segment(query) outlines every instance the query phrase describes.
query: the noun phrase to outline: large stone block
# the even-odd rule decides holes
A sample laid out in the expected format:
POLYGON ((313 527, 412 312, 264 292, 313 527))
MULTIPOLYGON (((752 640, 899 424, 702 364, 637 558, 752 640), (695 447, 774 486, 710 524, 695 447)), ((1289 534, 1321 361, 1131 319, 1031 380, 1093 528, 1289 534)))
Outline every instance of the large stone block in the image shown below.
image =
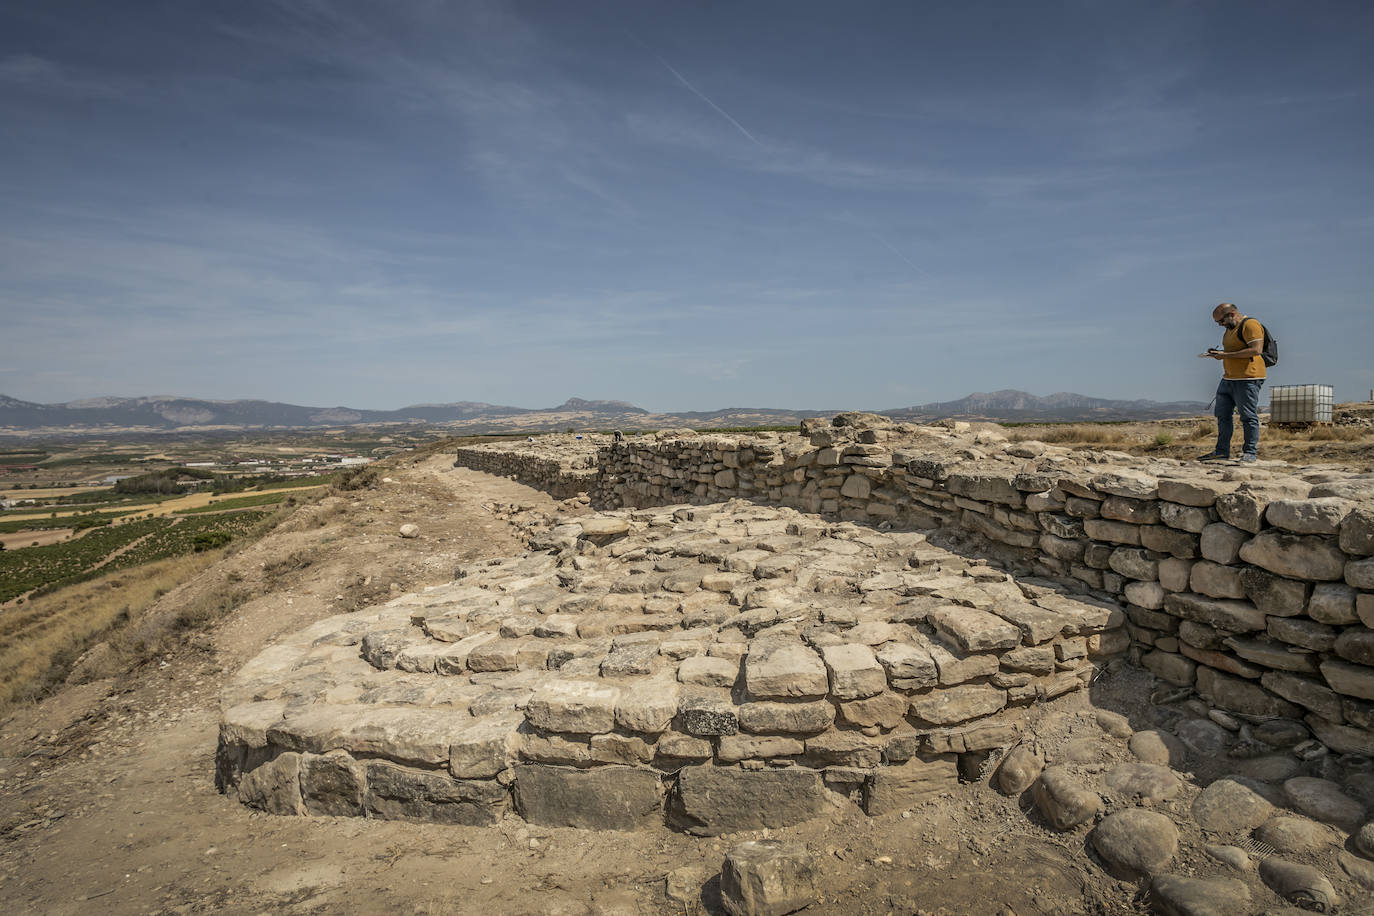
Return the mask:
POLYGON ((827 797, 820 772, 800 766, 750 771, 709 765, 686 767, 680 770, 669 798, 668 813, 669 824, 688 833, 710 836, 747 830, 793 826, 822 815, 828 808, 827 797))
POLYGON ((1270 616, 1267 629, 1270 636, 1284 643, 1313 651, 1328 652, 1334 647, 1338 632, 1331 627, 1304 617, 1284 617, 1270 616))
POLYGON ((911 713, 923 721, 937 725, 949 725, 992 714, 1006 706, 1007 692, 990 685, 965 685, 934 690, 927 694, 912 698, 911 713))
POLYGON ((1129 545, 1137 545, 1141 543, 1140 527, 1129 523, 1097 518, 1089 518, 1084 521, 1085 532, 1092 539, 1116 544, 1129 545))
POLYGON ((960 473, 951 473, 945 481, 945 486, 949 492, 970 499, 1020 507, 1023 503, 1024 497, 1011 480, 1014 475, 1003 476, 992 474, 960 473))
POLYGON ((1188 590, 1192 564, 1191 560, 1172 557, 1159 561, 1159 582, 1166 591, 1175 592, 1182 592, 1188 590))
POLYGON ((1234 491, 1239 484, 1231 482, 1225 482, 1203 477, 1196 478, 1174 479, 1161 478, 1158 482, 1159 499, 1186 506, 1206 508, 1214 505, 1219 496, 1234 491))
POLYGON ((1346 696, 1374 700, 1374 668, 1335 659, 1330 659, 1320 664, 1320 669, 1325 680, 1336 692, 1346 696))
POLYGON ((738 715, 740 707, 735 706, 727 692, 700 689, 695 691, 685 691, 680 695, 675 723, 681 731, 700 737, 710 737, 735 734, 739 729, 738 715))
POLYGON ((809 906, 816 898, 815 878, 817 869, 814 859, 803 847, 785 844, 775 840, 746 841, 737 846, 726 856, 721 873, 721 903, 731 916, 783 916, 809 906))
POLYGON ((902 681, 904 689, 920 689, 935 685, 938 675, 935 664, 929 652, 923 647, 895 641, 891 641, 882 645, 876 652, 876 658, 893 682, 902 681))
POLYGON ((1317 672, 1316 659, 1311 652, 1296 651, 1292 646, 1266 639, 1251 639, 1233 636, 1225 640, 1225 645, 1242 658, 1264 667, 1296 672, 1313 673, 1317 672))
POLYGON ((1266 615, 1254 605, 1247 602, 1225 599, 1216 599, 1185 592, 1169 594, 1165 599, 1165 607, 1170 613, 1182 618, 1232 632, 1239 633, 1263 630, 1266 625, 1266 615))
POLYGON ((1285 577, 1301 580, 1332 581, 1341 579, 1345 572, 1346 558, 1332 539, 1270 530, 1262 532, 1241 547, 1240 559, 1285 577))
POLYGON ((307 811, 302 798, 300 786, 300 763, 301 755, 295 752, 286 752, 252 770, 242 777, 238 787, 238 798, 241 803, 277 815, 305 815, 307 811))
POLYGON ((450 774, 457 779, 478 779, 494 777, 514 763, 519 744, 519 729, 523 718, 518 712, 478 720, 467 728, 453 736, 450 746, 448 765, 450 774))
POLYGON ((956 754, 946 754, 931 757, 912 759, 901 765, 880 767, 870 775, 864 786, 863 803, 865 812, 871 816, 879 816, 907 809, 927 798, 956 789, 958 785, 958 767, 956 754))
POLYGON ((1246 715, 1270 717, 1296 717, 1301 715, 1301 708, 1276 696, 1253 682, 1229 676, 1205 666, 1198 668, 1196 680, 1198 693, 1220 708, 1246 715))
POLYGON ((1090 484, 1093 489, 1100 493, 1112 496, 1144 500, 1152 500, 1158 497, 1158 479, 1150 475, 1130 469, 1120 468, 1097 475, 1091 479, 1090 484))
POLYGON ((826 730, 834 723, 835 710, 832 704, 824 701, 804 702, 765 702, 747 702, 737 707, 739 726, 745 731, 756 734, 815 734, 826 730))
POLYGON ((1205 527, 1200 536, 1200 550, 1203 558, 1225 565, 1234 564, 1239 558, 1241 548, 1250 538, 1250 534, 1241 529, 1218 521, 1205 527))
POLYGON ((1141 545, 1147 549, 1161 553, 1167 553, 1174 557, 1187 560, 1196 558, 1199 554, 1200 544, 1200 536, 1190 532, 1158 525, 1142 526, 1140 534, 1141 545))
POLYGON ((1342 717, 1340 696, 1318 680, 1284 672, 1273 671, 1264 673, 1260 682, 1266 689, 1291 702, 1295 703, 1328 719, 1339 721, 1342 717))
POLYGON ((1352 502, 1336 497, 1326 497, 1311 499, 1289 499, 1277 500, 1269 504, 1264 517, 1270 525, 1296 534, 1333 535, 1339 532, 1343 520, 1354 506, 1352 502))
POLYGON ((607 732, 614 728, 615 707, 620 698, 620 690, 613 686, 593 681, 552 681, 540 686, 529 699, 524 713, 532 726, 546 731, 591 734, 607 732))
MULTIPOLYGON (((677 712, 680 698, 680 688, 674 681, 659 677, 640 680, 623 689, 614 709, 614 719, 618 726, 629 731, 651 734, 657 734, 666 730, 677 712)), ((733 663, 726 663, 737 672, 738 666, 733 663)))
POLYGON ((1194 592, 1216 598, 1245 599, 1247 595, 1241 581, 1239 568, 1232 566, 1224 566, 1205 559, 1193 565, 1190 575, 1190 588, 1194 592))
POLYGON ((1374 555, 1374 509, 1358 508, 1348 514, 1342 523, 1339 538, 1339 545, 1345 553, 1361 556, 1374 555))
POLYGON ((1111 555, 1109 559, 1110 568, 1121 575, 1131 579, 1155 582, 1158 578, 1158 561, 1150 557, 1146 550, 1124 547, 1118 547, 1111 555))
POLYGON ((416 770, 380 761, 372 761, 366 767, 367 791, 363 802, 369 817, 387 819, 405 819, 473 826, 489 826, 500 820, 508 795, 507 790, 494 779, 474 780, 455 780, 444 774, 416 770))
POLYGON ((300 762, 300 790, 305 809, 312 815, 333 816, 361 816, 365 813, 364 803, 366 780, 364 767, 346 754, 332 753, 326 755, 302 754, 300 762))
POLYGON ((1349 561, 1344 566, 1343 574, 1345 582, 1352 587, 1368 591, 1374 591, 1374 557, 1367 559, 1349 561))
POLYGON ((1177 504, 1170 502, 1160 503, 1160 515, 1161 521, 1172 529, 1177 529, 1198 534, 1215 519, 1207 509, 1177 504))
POLYGON ((1321 623, 1340 626, 1356 623, 1358 619, 1356 608, 1357 593, 1353 588, 1342 583, 1321 583, 1314 587, 1307 605, 1307 613, 1315 620, 1321 623))
POLYGON ((1019 629, 996 615, 976 609, 954 605, 946 605, 931 610, 926 618, 935 627, 937 634, 966 652, 981 652, 1014 647, 1021 642, 1021 633, 1019 629))
POLYGON ((1275 616, 1295 616, 1303 613, 1313 588, 1312 583, 1281 577, 1258 567, 1244 567, 1241 572, 1241 582, 1249 599, 1264 613, 1275 616))
POLYGON ((662 795, 659 776, 652 770, 626 766, 608 766, 585 770, 535 764, 516 766, 513 787, 517 811, 527 821, 541 826, 620 830, 646 829, 662 823, 662 795))
POLYGON ((828 690, 828 675, 822 659, 810 648, 798 642, 782 641, 769 641, 752 645, 745 661, 745 686, 751 696, 761 698, 785 698, 824 697, 828 690))
POLYGON ((1024 601, 1003 601, 997 603, 992 610, 1000 617, 1016 626, 1020 631, 1026 643, 1034 645, 1049 641, 1068 631, 1077 632, 1076 624, 1062 614, 1024 601))
POLYGON ((821 647, 822 658, 830 680, 830 694, 839 700, 856 700, 877 695, 887 688, 886 674, 869 646, 853 643, 821 647))
POLYGON ((1103 501, 1100 511, 1103 518, 1141 525, 1155 525, 1161 520, 1160 504, 1154 500, 1142 500, 1116 496, 1111 496, 1103 501))
POLYGON ((1168 683, 1180 686, 1189 686, 1193 684, 1197 667, 1196 663, 1178 654, 1155 650, 1141 657, 1141 664, 1158 677, 1168 683))

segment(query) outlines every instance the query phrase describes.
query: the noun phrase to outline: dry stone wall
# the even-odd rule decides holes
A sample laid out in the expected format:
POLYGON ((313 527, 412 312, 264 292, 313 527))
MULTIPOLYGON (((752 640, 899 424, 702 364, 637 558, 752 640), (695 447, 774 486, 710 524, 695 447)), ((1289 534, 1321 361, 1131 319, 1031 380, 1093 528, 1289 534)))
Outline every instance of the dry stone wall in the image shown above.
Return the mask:
POLYGON ((878 526, 921 529, 947 527, 977 535, 989 551, 1024 572, 1071 582, 1124 604, 1136 658, 1159 678, 1195 690, 1217 708, 1252 717, 1301 718, 1321 741, 1336 752, 1374 755, 1374 477, 1331 467, 1241 466, 1214 468, 1111 452, 1074 451, 1034 442, 1009 442, 1003 434, 956 424, 930 428, 892 423, 873 415, 841 414, 832 421, 808 421, 798 434, 747 437, 680 435, 640 437, 602 447, 589 493, 599 506, 650 506, 681 502, 708 503, 740 498, 878 526))
POLYGON ((1088 686, 1099 660, 1127 649, 1121 607, 1026 581, 933 544, 922 533, 830 522, 792 510, 737 501, 716 506, 626 510, 569 521, 537 536, 531 553, 470 567, 455 583, 402 597, 370 612, 328 618, 255 657, 225 692, 218 759, 220 785, 251 805, 276 813, 411 818, 476 825, 495 823, 510 805, 524 819, 543 825, 626 830, 665 822, 701 835, 794 824, 852 802, 872 815, 894 811, 957 786, 961 765, 976 770, 991 751, 1015 745, 1037 707, 1088 686))
POLYGON ((569 498, 584 494, 594 487, 599 474, 597 462, 599 449, 612 441, 609 436, 560 434, 540 437, 524 442, 497 442, 464 447, 457 450, 455 464, 498 476, 512 478, 545 491, 558 498, 569 498))

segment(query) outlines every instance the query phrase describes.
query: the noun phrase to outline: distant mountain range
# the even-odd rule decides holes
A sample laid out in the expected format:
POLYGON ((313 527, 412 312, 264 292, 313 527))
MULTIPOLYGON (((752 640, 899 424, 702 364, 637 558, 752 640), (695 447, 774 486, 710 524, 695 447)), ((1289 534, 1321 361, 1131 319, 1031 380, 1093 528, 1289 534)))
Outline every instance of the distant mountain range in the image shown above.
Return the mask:
POLYGON ((1161 419, 1188 416, 1207 411, 1207 404, 1193 401, 1163 402, 1148 400, 1116 400, 1097 398, 1062 391, 1041 398, 1020 390, 1001 390, 989 393, 977 392, 959 400, 881 411, 895 418, 910 419, 970 418, 1004 421, 1025 421, 1042 420, 1075 421, 1102 420, 1108 421, 1161 419))
MULTIPOLYGON (((834 414, 835 410, 795 410, 735 407, 712 411, 656 414, 627 402, 571 398, 556 407, 534 409, 474 402, 420 404, 393 410, 370 410, 345 407, 312 407, 257 400, 217 401, 174 397, 98 398, 55 404, 32 403, 0 395, 0 434, 86 434, 251 429, 298 429, 360 425, 425 424, 451 428, 454 433, 519 432, 572 427, 644 429, 676 426, 705 428, 792 424, 804 418, 834 414)), ((1065 392, 1039 397, 1018 390, 972 394, 960 400, 880 411, 899 420, 962 418, 1011 421, 1138 420, 1194 415, 1206 409, 1204 403, 1107 400, 1065 392)))

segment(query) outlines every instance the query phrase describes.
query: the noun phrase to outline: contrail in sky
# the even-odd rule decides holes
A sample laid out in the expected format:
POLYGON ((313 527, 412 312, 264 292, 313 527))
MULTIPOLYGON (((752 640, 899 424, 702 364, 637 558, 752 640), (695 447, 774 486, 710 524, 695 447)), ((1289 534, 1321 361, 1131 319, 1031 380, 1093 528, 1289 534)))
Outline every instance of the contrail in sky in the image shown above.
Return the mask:
POLYGON ((764 146, 750 132, 728 113, 693 85, 680 73, 658 54, 654 54, 655 58, 667 69, 688 89, 723 117, 748 139, 757 145, 764 146))
POLYGON ((622 27, 628 36, 652 55, 664 67, 686 88, 703 101, 724 118, 750 141, 761 147, 764 145, 732 116, 699 90, 669 63, 629 29, 622 27))
POLYGON ((918 273, 925 277, 929 278, 929 274, 913 262, 898 249, 881 236, 871 230, 868 234, 884 246, 918 273))
MULTIPOLYGON (((763 144, 732 116, 698 89, 666 60, 630 30, 622 26, 623 31, 634 41, 646 50, 686 88, 708 105, 753 143, 761 148, 765 148, 763 144)), ((923 277, 929 279, 930 275, 890 243, 875 232, 870 230, 866 233, 886 248, 894 255, 923 277)))

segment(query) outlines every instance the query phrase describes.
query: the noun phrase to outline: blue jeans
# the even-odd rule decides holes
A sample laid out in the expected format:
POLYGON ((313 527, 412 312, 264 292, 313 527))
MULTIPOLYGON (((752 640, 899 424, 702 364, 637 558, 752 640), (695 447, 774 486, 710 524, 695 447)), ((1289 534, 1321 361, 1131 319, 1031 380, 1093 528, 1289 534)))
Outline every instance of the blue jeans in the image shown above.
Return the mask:
POLYGON ((1214 413, 1217 423, 1217 439, 1215 454, 1229 457, 1233 427, 1232 411, 1239 412, 1243 433, 1243 455, 1257 457, 1259 438, 1259 398, 1264 379, 1227 380, 1222 379, 1217 390, 1214 413))

